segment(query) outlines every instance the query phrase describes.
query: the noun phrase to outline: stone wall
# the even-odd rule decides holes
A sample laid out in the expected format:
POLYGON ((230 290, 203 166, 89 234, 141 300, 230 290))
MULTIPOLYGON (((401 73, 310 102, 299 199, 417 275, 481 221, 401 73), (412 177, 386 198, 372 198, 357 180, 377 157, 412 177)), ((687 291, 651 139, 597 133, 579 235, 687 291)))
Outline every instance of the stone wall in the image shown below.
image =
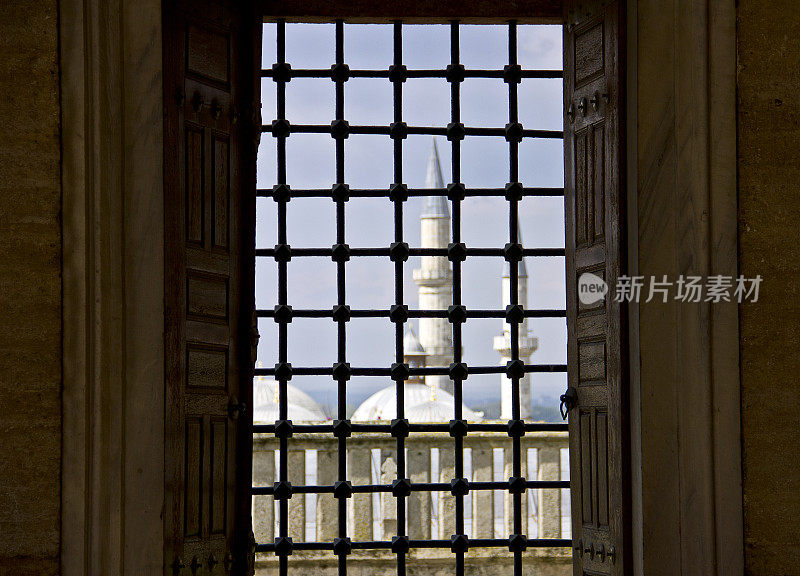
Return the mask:
POLYGON ((61 428, 61 274, 58 13, 56 1, 4 0, 0 22, 0 218, 0 415, 0 573, 19 576, 55 574, 59 572, 61 428))
POLYGON ((797 153, 800 146, 800 67, 800 10, 795 0, 739 0, 738 5, 738 145, 740 273, 749 277, 759 274, 764 278, 758 302, 740 307, 745 558, 747 573, 753 576, 796 574, 800 565, 800 543, 796 537, 800 494, 800 397, 797 383, 800 340, 800 164, 797 153))
MULTIPOLYGON (((715 0, 635 0, 628 21, 628 156, 629 274, 677 282, 680 276, 736 275, 737 269, 735 79, 736 51, 734 2, 715 0)), ((741 477, 737 304, 646 300, 644 293, 639 303, 631 306, 631 386, 633 573, 651 576, 742 574, 741 477)))
MULTIPOLYGON (((390 486, 397 476, 395 439, 386 434, 356 433, 347 440, 347 466, 352 484, 357 487, 375 483, 390 486), (380 449, 380 457, 373 463, 372 449, 380 449)), ((337 441, 331 435, 301 434, 292 435, 288 457, 288 480, 295 486, 306 485, 310 471, 313 485, 330 487, 337 478, 337 441), (306 453, 310 450, 316 452, 316 472, 306 470, 306 453)), ((412 433, 407 439, 407 475, 413 483, 438 482, 448 486, 455 473, 452 438, 443 433, 412 433), (438 451, 437 464, 433 464, 432 450, 438 451)), ((406 498, 407 535, 413 540, 448 540, 455 531, 455 497, 446 490, 436 492, 439 498, 433 499, 430 491, 414 491, 406 498)), ((349 534, 354 542, 389 541, 397 532, 396 498, 389 492, 382 492, 373 507, 373 494, 357 491, 348 505, 349 534)), ((465 439, 464 470, 469 482, 487 482, 512 476, 510 439, 504 434, 472 431, 465 439)), ((495 511, 494 492, 484 487, 471 490, 465 501, 465 529, 472 539, 501 537, 513 533, 513 507, 511 497, 506 493, 502 496, 503 506, 495 511)), ((523 476, 529 480, 553 481, 562 480, 561 451, 568 448, 567 432, 529 432, 521 439, 523 476), (528 469, 529 451, 535 451, 535 469, 528 469)), ((555 539, 570 538, 570 533, 562 533, 562 488, 530 489, 522 499, 523 531, 531 538, 555 539)), ((316 501, 316 526, 306 526, 309 503, 303 493, 292 495, 288 503, 288 534, 294 542, 303 542, 316 527, 316 541, 331 542, 338 534, 338 506, 332 494, 320 494, 316 501)), ((524 575, 565 576, 572 573, 570 547, 529 547, 523 555, 524 575)), ((467 573, 477 576, 504 576, 513 573, 513 556, 505 546, 491 548, 471 547, 465 558, 467 573)), ((454 558, 449 548, 414 548, 407 557, 409 573, 416 576, 445 576, 454 572, 454 558)), ((386 576, 396 572, 396 555, 388 549, 355 549, 348 559, 348 574, 386 576)), ((269 489, 276 480, 275 459, 278 442, 272 434, 256 434, 254 438, 253 485, 269 489)), ((253 498, 254 533, 258 544, 270 544, 279 533, 273 497, 266 492, 253 498)), ((329 551, 294 550, 289 564, 304 573, 333 576, 339 572, 337 558, 329 551)), ((275 576, 278 572, 277 558, 272 551, 257 554, 256 576, 275 576)))

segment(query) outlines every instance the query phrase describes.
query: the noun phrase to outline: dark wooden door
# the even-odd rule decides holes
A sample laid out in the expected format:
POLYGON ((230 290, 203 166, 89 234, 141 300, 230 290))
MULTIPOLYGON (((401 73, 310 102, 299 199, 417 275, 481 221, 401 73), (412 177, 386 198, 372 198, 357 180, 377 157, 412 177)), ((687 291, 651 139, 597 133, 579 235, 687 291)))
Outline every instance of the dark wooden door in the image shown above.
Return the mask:
POLYGON ((624 53, 622 34, 623 11, 620 1, 567 0, 564 37, 565 159, 565 191, 568 334, 568 381, 577 402, 569 412, 574 575, 623 574, 630 570, 628 558, 628 484, 626 402, 627 390, 625 306, 615 300, 615 286, 624 269, 624 200, 622 123, 624 106, 622 57, 624 53), (582 303, 577 290, 582 274, 591 273, 604 280, 608 287, 605 297, 595 302, 582 303))
POLYGON ((253 288, 253 185, 252 104, 255 99, 252 62, 253 25, 241 2, 218 0, 166 1, 164 12, 165 188, 166 439, 165 462, 165 574, 242 574, 248 571, 250 454, 251 442, 248 407, 251 394, 252 366, 249 338, 253 288))

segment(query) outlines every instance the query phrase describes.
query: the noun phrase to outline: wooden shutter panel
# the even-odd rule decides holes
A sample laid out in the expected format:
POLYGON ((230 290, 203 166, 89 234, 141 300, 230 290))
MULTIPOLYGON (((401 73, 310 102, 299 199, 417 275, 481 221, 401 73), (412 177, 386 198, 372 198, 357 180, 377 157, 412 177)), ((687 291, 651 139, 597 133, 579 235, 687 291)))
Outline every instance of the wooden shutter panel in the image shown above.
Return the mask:
POLYGON ((577 401, 569 412, 574 575, 625 574, 629 569, 627 497, 628 473, 626 454, 626 404, 627 389, 625 308, 615 300, 615 287, 624 267, 624 205, 622 129, 623 97, 621 59, 624 52, 621 41, 622 11, 619 1, 567 0, 564 38, 565 156, 565 193, 568 326, 568 381, 577 401), (594 304, 583 304, 578 297, 578 279, 587 271, 603 279, 609 288, 605 298, 594 304))
POLYGON ((165 574, 244 574, 248 572, 250 537, 249 490, 252 437, 247 408, 251 396, 252 364, 249 335, 252 306, 253 195, 249 193, 254 175, 251 125, 254 91, 252 79, 253 23, 242 14, 244 3, 231 0, 166 1, 164 10, 165 202, 166 425, 165 474, 165 574))

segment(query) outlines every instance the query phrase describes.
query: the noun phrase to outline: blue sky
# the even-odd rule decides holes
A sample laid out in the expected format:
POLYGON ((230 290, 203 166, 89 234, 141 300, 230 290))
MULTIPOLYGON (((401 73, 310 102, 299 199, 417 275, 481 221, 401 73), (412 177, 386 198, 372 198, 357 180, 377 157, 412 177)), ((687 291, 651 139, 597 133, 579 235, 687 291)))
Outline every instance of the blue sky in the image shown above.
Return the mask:
MULTIPOLYGON (((329 188, 334 181, 334 140, 328 135, 294 134, 287 139, 287 181, 294 188, 329 188)), ((393 180, 391 139, 387 136, 351 135, 346 142, 345 178, 351 187, 387 188, 393 180)), ((326 258, 294 258, 289 264, 289 303, 296 308, 330 308, 336 300, 336 265, 326 258)), ((508 145, 503 138, 467 137, 462 143, 462 180, 467 187, 503 187, 508 180, 508 145)), ((393 267, 387 258, 352 258, 347 265, 348 304, 354 308, 388 308, 393 302, 393 267)), ((299 247, 328 247, 335 242, 334 203, 329 199, 292 199, 287 210, 289 243, 299 247)), ((462 240, 470 247, 501 247, 508 241, 507 204, 503 198, 467 198, 462 205, 462 240)), ((388 246, 393 234, 392 206, 388 199, 351 199, 347 205, 347 241, 351 247, 388 246)), ((462 85, 462 122, 468 126, 502 127, 508 122, 507 87, 501 79, 467 79, 462 85)), ((289 326, 289 358, 293 365, 331 365, 336 359, 336 327, 330 319, 295 319, 289 326)), ((403 118, 410 125, 446 126, 450 116, 450 89, 445 79, 410 79, 404 84, 403 118)), ((519 117, 526 129, 562 129, 562 80, 524 79, 519 89, 519 117)), ((345 85, 345 118, 352 124, 389 124, 392 120, 392 89, 388 79, 350 79, 345 85)), ((294 79, 287 86, 287 118, 294 124, 328 124, 334 117, 334 83, 328 79, 294 79)), ((563 199, 557 198, 527 198, 520 203, 520 222, 526 247, 564 247, 563 199)), ((294 68, 330 68, 334 52, 334 26, 330 24, 286 24, 287 60, 294 68)), ((353 319, 348 325, 348 354, 351 365, 390 365, 394 354, 393 325, 386 319, 353 319)), ((386 69, 392 62, 392 25, 345 25, 345 62, 353 69, 386 69)), ((563 186, 562 140, 527 140, 520 145, 520 180, 527 186, 563 186)), ((449 27, 442 25, 405 25, 403 61, 409 68, 443 68, 449 63, 449 27)), ((500 68, 507 63, 507 26, 464 26, 461 30, 461 62, 468 68, 500 68)), ((500 279, 502 259, 470 258, 463 265, 463 303, 469 308, 497 308, 501 306, 500 279)), ((561 27, 518 26, 518 59, 523 68, 561 69, 561 27)), ((563 258, 527 259, 529 307, 564 308, 565 301, 563 258)), ((500 319, 469 320, 464 328, 464 360, 470 364, 497 364, 501 359, 492 349, 492 338, 503 330, 500 319)), ((539 338, 539 349, 530 360, 534 363, 566 363, 566 327, 564 318, 528 321, 533 335, 539 338)), ((422 187, 431 146, 431 136, 411 136, 404 142, 403 175, 408 186, 422 187)), ((272 258, 257 261, 256 294, 258 308, 273 308, 277 297, 276 267, 272 258)), ((500 376, 470 376, 464 383, 465 402, 472 406, 499 399, 500 376)), ((257 247, 272 247, 276 242, 276 210, 272 199, 257 200, 257 247)), ((262 137, 258 160, 258 187, 269 188, 276 182, 276 141, 268 133, 262 137)), ((336 382, 324 377, 295 377, 292 382, 326 405, 336 402, 336 382)), ((534 401, 553 403, 565 387, 566 375, 533 375, 534 401)), ((271 319, 261 319, 259 361, 268 367, 276 362, 277 328, 271 319)), ((405 204, 404 235, 411 246, 420 246, 419 219, 421 199, 415 198, 405 204)), ((366 377, 351 380, 347 400, 354 405, 391 381, 366 377)), ((262 80, 262 116, 267 124, 276 113, 275 84, 269 79, 262 80)), ((264 25, 263 65, 268 68, 275 60, 275 24, 264 25)), ((411 257, 405 268, 405 298, 410 307, 417 307, 417 292, 410 274, 420 261, 411 257)), ((437 142, 446 182, 450 182, 450 144, 442 137, 437 142)))

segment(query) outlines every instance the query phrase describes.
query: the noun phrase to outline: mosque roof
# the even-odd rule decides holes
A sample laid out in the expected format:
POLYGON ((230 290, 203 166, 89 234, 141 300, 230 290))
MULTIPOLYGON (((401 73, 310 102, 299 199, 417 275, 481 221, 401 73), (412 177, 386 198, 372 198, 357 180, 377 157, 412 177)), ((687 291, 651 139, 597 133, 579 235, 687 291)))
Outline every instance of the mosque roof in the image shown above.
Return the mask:
MULTIPOLYGON (((254 383, 254 405, 253 418, 255 423, 273 423, 279 419, 279 405, 278 382, 272 379, 267 379, 260 377, 254 383)), ((319 405, 307 394, 296 387, 287 383, 288 418, 296 422, 315 422, 328 420, 319 405)))
MULTIPOLYGON (((452 395, 444 390, 420 383, 408 383, 404 384, 404 403, 405 417, 411 422, 448 422, 454 418, 454 399, 452 395)), ((356 410, 350 418, 354 421, 390 421, 396 417, 396 386, 393 384, 369 396, 356 410)), ((462 417, 468 421, 482 420, 482 414, 468 408, 462 404, 462 417)))

